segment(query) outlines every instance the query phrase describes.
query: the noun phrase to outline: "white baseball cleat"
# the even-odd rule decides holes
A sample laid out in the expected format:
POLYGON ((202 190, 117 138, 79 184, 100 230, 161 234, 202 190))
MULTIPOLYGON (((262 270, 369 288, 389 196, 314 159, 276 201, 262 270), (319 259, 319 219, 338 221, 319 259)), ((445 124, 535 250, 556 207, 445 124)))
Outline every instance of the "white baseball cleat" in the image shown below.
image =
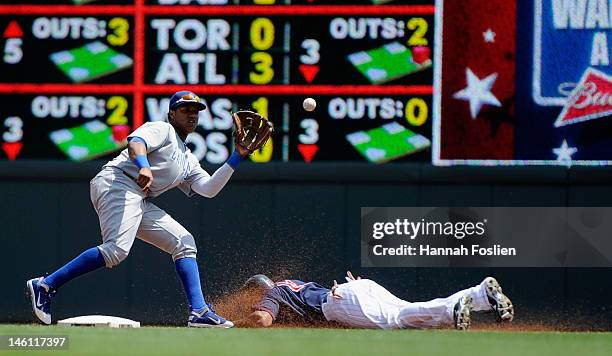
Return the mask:
POLYGON ((500 285, 496 279, 492 277, 486 277, 483 282, 486 290, 487 296, 489 303, 495 312, 497 322, 509 322, 513 320, 514 316, 514 309, 513 305, 511 301, 506 295, 502 293, 502 289, 500 285))
POLYGON ((205 307, 200 310, 192 310, 189 317, 188 322, 188 327, 220 328, 231 328, 235 325, 230 321, 218 315, 209 303, 205 307))
POLYGON ((472 302, 472 298, 468 295, 464 295, 456 304, 454 308, 453 314, 454 320, 454 325, 457 330, 468 330, 471 322, 470 315, 473 308, 472 302))
POLYGON ((51 298, 55 295, 55 291, 51 291, 49 287, 43 282, 43 276, 38 278, 31 279, 26 282, 26 293, 32 305, 32 311, 38 321, 46 325, 50 325, 52 320, 51 315, 51 298))

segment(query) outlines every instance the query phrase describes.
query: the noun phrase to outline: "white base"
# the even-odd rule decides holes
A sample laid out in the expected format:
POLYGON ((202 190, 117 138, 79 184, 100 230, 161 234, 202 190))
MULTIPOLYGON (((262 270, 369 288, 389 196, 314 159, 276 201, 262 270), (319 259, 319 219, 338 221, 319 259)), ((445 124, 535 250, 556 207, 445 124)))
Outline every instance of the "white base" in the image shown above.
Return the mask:
POLYGON ((59 325, 66 326, 85 326, 100 327, 123 328, 140 328, 140 322, 134 321, 129 319, 111 316, 99 315, 87 315, 85 316, 81 316, 60 320, 56 323, 59 325))

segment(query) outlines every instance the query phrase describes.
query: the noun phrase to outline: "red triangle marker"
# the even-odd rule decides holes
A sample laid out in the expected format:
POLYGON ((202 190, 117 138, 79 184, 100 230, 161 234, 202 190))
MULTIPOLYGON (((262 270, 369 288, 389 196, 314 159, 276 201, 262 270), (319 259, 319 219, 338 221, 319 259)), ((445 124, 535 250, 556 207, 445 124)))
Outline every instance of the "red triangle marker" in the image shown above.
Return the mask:
POLYGON ((22 38, 23 36, 23 32, 17 21, 14 20, 9 23, 3 34, 4 39, 5 38, 22 38))
POLYGON ((300 64, 299 69, 302 74, 307 82, 310 83, 313 81, 319 70, 319 66, 313 65, 301 65, 300 64))
POLYGON ((318 150, 318 145, 312 144, 298 144, 298 151, 302 154, 303 158, 306 163, 311 163, 312 160, 316 154, 318 150))
POLYGON ((20 142, 6 142, 2 144, 2 147, 7 156, 9 160, 15 160, 16 158, 19 154, 22 148, 23 144, 20 142))

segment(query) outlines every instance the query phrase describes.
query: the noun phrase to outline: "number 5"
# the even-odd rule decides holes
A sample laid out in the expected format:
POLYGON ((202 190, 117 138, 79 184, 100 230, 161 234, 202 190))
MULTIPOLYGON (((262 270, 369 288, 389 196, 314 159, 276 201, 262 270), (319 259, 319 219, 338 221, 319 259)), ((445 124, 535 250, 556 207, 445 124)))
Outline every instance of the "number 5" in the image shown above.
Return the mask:
POLYGON ((11 64, 15 64, 20 62, 23 56, 23 52, 21 48, 22 43, 22 39, 18 38, 12 38, 6 40, 4 51, 5 54, 3 60, 4 58, 5 63, 11 64))

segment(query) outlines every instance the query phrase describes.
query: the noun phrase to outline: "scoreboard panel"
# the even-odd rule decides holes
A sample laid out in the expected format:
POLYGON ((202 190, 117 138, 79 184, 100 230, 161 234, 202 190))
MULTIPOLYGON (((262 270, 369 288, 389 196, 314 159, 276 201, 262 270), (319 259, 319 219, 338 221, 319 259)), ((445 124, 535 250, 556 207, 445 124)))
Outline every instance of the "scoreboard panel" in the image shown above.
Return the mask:
POLYGON ((227 1, 220 0, 32 1, 9 1, 13 5, 0 5, 0 83, 2 159, 60 159, 78 161, 111 157, 124 146, 126 134, 146 121, 165 120, 169 97, 175 91, 189 89, 204 98, 209 109, 201 113, 199 127, 188 139, 192 150, 203 163, 224 163, 233 149, 231 112, 240 109, 253 109, 269 117, 277 130, 264 148, 251 156, 253 162, 284 161, 314 162, 350 160, 377 163, 392 161, 430 161, 432 101, 433 1, 281 1, 277 0, 227 1), (317 99, 317 109, 312 112, 303 111, 302 102, 307 96, 317 99))

